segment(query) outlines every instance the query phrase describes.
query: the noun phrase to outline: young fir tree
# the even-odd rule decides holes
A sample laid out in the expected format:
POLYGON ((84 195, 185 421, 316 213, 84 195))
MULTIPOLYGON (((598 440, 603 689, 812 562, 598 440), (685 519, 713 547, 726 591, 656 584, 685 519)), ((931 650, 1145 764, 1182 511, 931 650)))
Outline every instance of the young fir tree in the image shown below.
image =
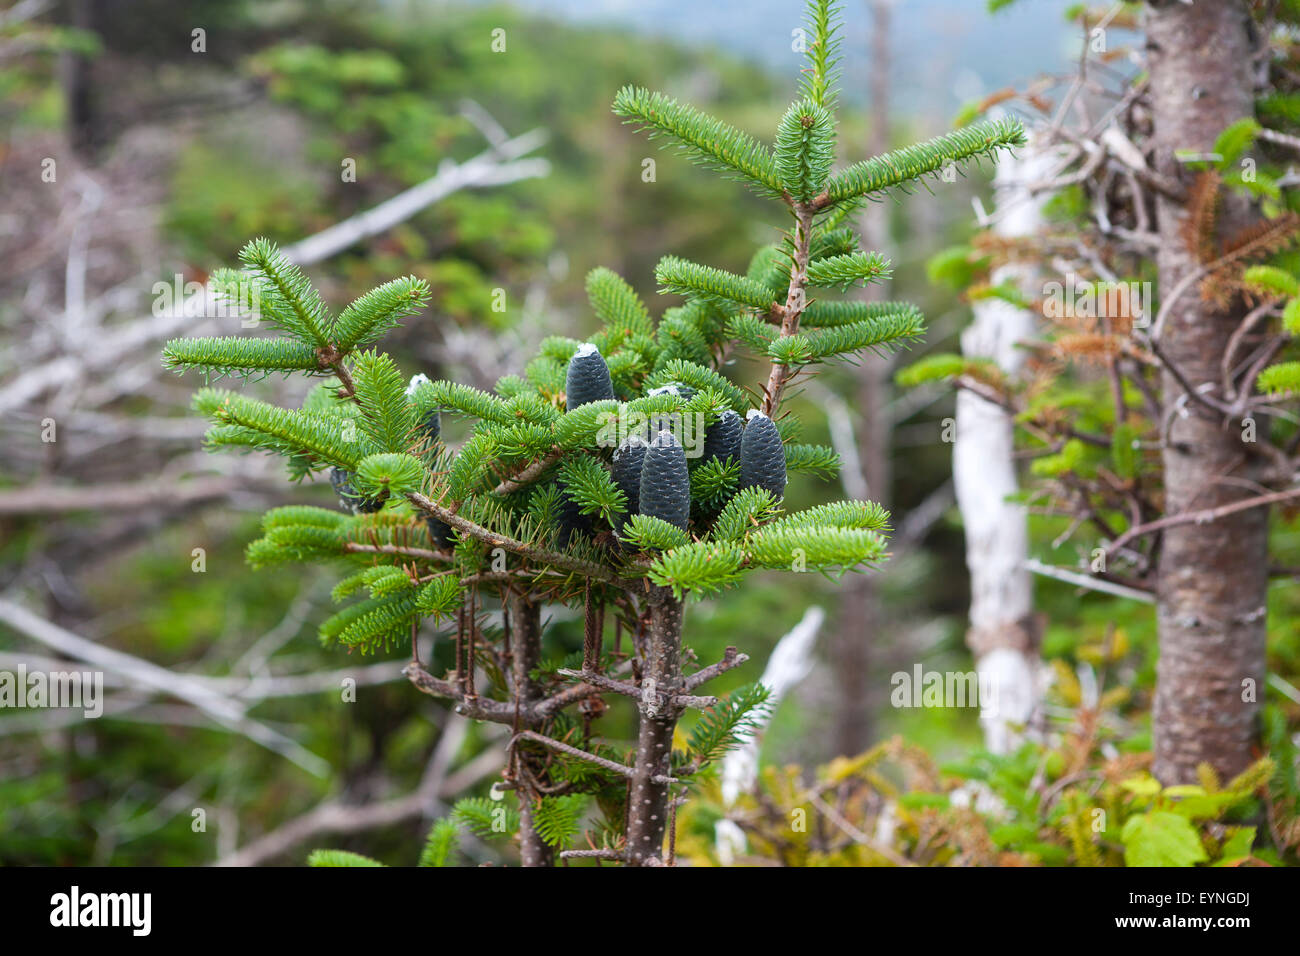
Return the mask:
POLYGON ((586 288, 602 328, 585 343, 558 337, 545 340, 536 359, 486 392, 452 381, 406 380, 389 356, 368 347, 426 302, 427 287, 413 276, 384 284, 334 317, 304 276, 262 239, 242 252, 245 271, 217 273, 215 288, 231 298, 252 297, 283 338, 179 340, 165 347, 169 367, 243 376, 294 371, 323 378, 300 409, 282 409, 233 391, 204 388, 194 405, 213 421, 207 444, 260 449, 284 455, 295 479, 329 472, 345 510, 290 505, 270 511, 247 557, 259 569, 294 561, 333 562, 341 569, 335 600, 364 594, 320 626, 325 642, 369 652, 409 644, 408 676, 420 690, 453 701, 458 713, 512 727, 505 785, 518 793, 518 810, 487 800, 461 801, 455 815, 485 837, 518 826, 523 863, 543 866, 561 854, 660 866, 673 811, 695 779, 745 732, 766 691, 749 685, 722 701, 696 693, 709 679, 747 660, 732 647, 713 665, 687 672, 682 643, 685 602, 731 588, 756 569, 841 572, 872 567, 885 556, 887 513, 871 502, 840 501, 789 514, 780 507, 788 471, 832 471, 838 463, 831 450, 792 442, 799 424, 781 408, 790 383, 832 360, 894 348, 922 334, 922 315, 910 304, 839 299, 831 294, 888 274, 887 260, 859 249, 849 221, 862 202, 960 163, 1021 143, 1023 133, 1013 121, 983 124, 834 171, 837 18, 829 0, 809 3, 810 45, 799 98, 781 118, 772 147, 667 96, 629 87, 617 93, 614 112, 784 207, 791 220, 782 242, 759 249, 744 276, 668 255, 655 270, 661 289, 684 300, 655 320, 628 284, 606 268, 592 271, 586 288), (585 652, 567 668, 543 665, 540 610, 549 601, 585 608, 585 652), (591 725, 609 694, 633 697, 639 709, 639 737, 629 753, 592 737, 591 725), (415 635, 426 619, 455 621, 455 667, 442 677, 427 672, 416 656, 415 635), (719 370, 738 347, 769 361, 767 380, 742 388, 719 370), (440 414, 460 415, 473 422, 471 436, 456 450, 441 442, 440 414), (673 751, 674 729, 687 708, 701 709, 685 751, 673 751), (502 627, 489 632, 480 621, 489 606, 500 607, 502 627), (567 850, 585 826, 589 850, 567 850), (604 645, 606 615, 613 617, 614 645, 604 645))

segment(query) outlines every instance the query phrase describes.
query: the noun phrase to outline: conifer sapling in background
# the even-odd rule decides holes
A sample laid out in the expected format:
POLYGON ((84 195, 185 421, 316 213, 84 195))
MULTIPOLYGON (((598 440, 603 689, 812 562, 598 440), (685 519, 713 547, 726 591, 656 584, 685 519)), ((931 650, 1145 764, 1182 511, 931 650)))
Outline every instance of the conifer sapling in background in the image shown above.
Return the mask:
MULTIPOLYGON (((667 255, 655 270, 662 291, 682 298, 656 321, 626 281, 605 268, 592 271, 586 286, 600 329, 586 342, 550 337, 533 361, 486 392, 452 381, 405 380, 389 355, 366 348, 427 302, 428 288, 415 277, 388 282, 333 317, 302 274, 262 239, 244 249, 244 272, 216 275, 219 292, 251 291, 283 338, 179 340, 165 348, 170 367, 244 376, 296 371, 323 378, 300 409, 282 409, 230 390, 203 388, 194 403, 213 423, 207 443, 270 451, 285 456, 294 479, 336 473, 365 505, 343 511, 297 505, 271 510, 247 557, 257 569, 297 561, 330 562, 339 568, 336 601, 361 596, 321 624, 323 641, 368 652, 408 647, 407 677, 422 691, 452 701, 459 714, 512 727, 504 778, 519 802, 511 812, 526 865, 590 856, 635 865, 662 865, 674 810, 703 770, 744 735, 767 693, 753 684, 721 700, 696 693, 709 679, 746 661, 734 647, 709 667, 685 667, 682 642, 685 602, 728 590, 759 569, 841 572, 870 568, 884 558, 887 513, 872 502, 841 501, 787 514, 781 507, 787 472, 832 472, 838 463, 830 449, 794 443, 799 425, 781 404, 790 384, 835 359, 898 347, 923 334, 922 315, 910 304, 837 299, 832 293, 888 275, 887 260, 859 249, 849 222, 861 203, 940 170, 1021 143, 1022 131, 1013 121, 982 124, 833 172, 838 22, 829 0, 808 4, 810 44, 798 101, 782 116, 773 146, 660 94, 628 86, 615 96, 614 113, 770 199, 791 218, 783 240, 757 250, 745 275, 667 255), (570 667, 543 664, 540 608, 550 601, 584 608, 584 652, 570 667), (639 711, 638 738, 628 753, 591 733, 608 694, 633 698, 639 711), (428 623, 450 622, 456 665, 441 677, 419 661, 416 635, 428 623), (765 381, 737 384, 720 371, 735 350, 748 349, 768 363, 765 381), (457 449, 442 442, 441 414, 464 418, 471 430, 457 449), (672 746, 678 721, 688 709, 698 710, 684 752, 672 746), (485 629, 484 613, 500 607, 501 628, 485 629)), ((454 817, 483 837, 500 836, 491 800, 465 800, 454 817)))

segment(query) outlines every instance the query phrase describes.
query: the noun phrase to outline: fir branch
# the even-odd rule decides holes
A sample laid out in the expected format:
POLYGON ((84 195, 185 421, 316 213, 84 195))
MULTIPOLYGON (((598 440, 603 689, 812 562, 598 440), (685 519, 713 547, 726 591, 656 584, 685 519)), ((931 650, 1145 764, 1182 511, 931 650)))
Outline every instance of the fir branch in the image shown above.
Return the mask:
POLYGON ((777 169, 786 191, 802 202, 810 202, 820 193, 828 178, 835 154, 835 135, 834 122, 829 111, 810 100, 803 100, 792 105, 782 118, 778 127, 775 142, 777 169))
POLYGON ((586 291, 593 310, 617 341, 636 335, 653 335, 654 326, 646 307, 634 290, 621 276, 609 269, 599 267, 592 270, 586 278, 586 291))
POLYGON ((807 284, 816 287, 835 287, 844 288, 857 283, 866 284, 880 278, 887 278, 892 272, 890 262, 876 253, 857 252, 810 261, 807 271, 807 284))
POLYGON ((385 452, 405 452, 411 443, 415 425, 413 410, 406 397, 406 382, 393 361, 387 354, 368 351, 358 355, 353 366, 353 394, 362 412, 357 421, 360 428, 373 442, 378 449, 385 452))
POLYGON ((840 470, 841 462, 838 454, 831 447, 817 445, 786 443, 785 448, 786 467, 787 472, 808 471, 827 479, 833 478, 840 470))
POLYGON ((597 460, 587 455, 573 455, 566 459, 560 468, 560 476, 566 487, 568 495, 583 515, 599 515, 604 522, 613 523, 615 516, 624 514, 628 507, 627 497, 614 483, 608 470, 597 460))
POLYGON ((330 324, 329 313, 317 292, 299 268, 291 263, 272 242, 264 238, 257 238, 248 243, 239 253, 240 260, 261 282, 258 292, 259 305, 264 309, 269 305, 272 316, 278 318, 280 324, 306 342, 320 349, 328 345, 327 329, 330 324))
POLYGON ((345 354, 357 347, 371 344, 399 325, 402 318, 415 314, 427 306, 430 298, 430 290, 426 282, 413 276, 408 276, 384 283, 352 302, 333 323, 330 332, 337 351, 345 354))
POLYGON ((691 543, 676 547, 659 556, 649 567, 648 576, 655 584, 670 588, 679 600, 688 594, 698 599, 718 592, 737 583, 741 577, 746 558, 745 550, 737 545, 724 542, 705 541, 691 543))
POLYGON ((474 523, 419 493, 409 493, 406 498, 421 511, 439 519, 453 528, 491 547, 501 547, 541 565, 550 565, 576 572, 607 583, 617 584, 621 582, 620 578, 610 570, 598 564, 558 552, 537 548, 474 523))
POLYGON ((754 683, 737 689, 719 702, 717 706, 704 712, 692 730, 689 740, 689 753, 695 766, 701 768, 719 759, 742 742, 745 737, 752 735, 767 717, 767 703, 771 695, 770 690, 761 683, 754 683))
POLYGON ((833 0, 808 0, 805 19, 813 41, 806 46, 805 55, 809 65, 803 72, 800 84, 801 97, 820 107, 833 110, 835 103, 835 84, 838 74, 841 23, 839 10, 833 0))
POLYGON ((219 376, 232 373, 247 376, 255 372, 320 371, 317 349, 294 340, 271 338, 237 337, 173 339, 164 346, 164 363, 167 368, 178 371, 197 369, 219 376))
POLYGON ((656 277, 661 287, 660 292, 690 296, 700 296, 737 303, 765 311, 774 306, 775 298, 769 290, 760 284, 746 277, 672 256, 665 256, 656 267, 656 277))
POLYGON ((903 148, 855 164, 834 175, 827 184, 825 205, 866 196, 908 183, 940 170, 951 163, 958 163, 983 156, 990 156, 999 150, 1023 145, 1025 141, 1024 129, 1019 121, 1008 119, 973 124, 935 138, 927 142, 903 148))
MULTIPOLYGON (((305 412, 282 409, 264 402, 227 392, 221 394, 220 401, 208 414, 218 423, 237 425, 264 435, 285 447, 306 453, 348 470, 354 470, 361 450, 356 442, 347 440, 344 424, 337 420, 305 412)), ((214 394, 211 390, 204 390, 199 396, 214 394)), ((196 396, 196 406, 200 407, 200 399, 196 396)))
POLYGON ((456 820, 450 817, 445 817, 434 822, 427 835, 418 863, 418 867, 443 867, 454 866, 460 835, 459 826, 456 820))
POLYGON ((626 85, 615 97, 613 111, 643 129, 649 129, 651 136, 668 135, 677 140, 681 149, 698 162, 735 175, 768 196, 781 197, 783 186, 771 151, 752 137, 723 122, 661 94, 626 85))

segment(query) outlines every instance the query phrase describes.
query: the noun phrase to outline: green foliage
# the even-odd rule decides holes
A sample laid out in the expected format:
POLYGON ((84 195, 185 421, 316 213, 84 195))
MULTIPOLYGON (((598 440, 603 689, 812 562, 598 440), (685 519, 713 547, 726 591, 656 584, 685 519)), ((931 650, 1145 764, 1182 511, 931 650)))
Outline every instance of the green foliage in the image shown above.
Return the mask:
POLYGON ((739 540, 751 530, 760 526, 779 512, 779 507, 771 493, 764 488, 752 487, 738 492, 727 504, 714 522, 711 536, 711 540, 723 542, 739 540))
POLYGON ((724 542, 695 542, 672 548, 658 557, 648 568, 648 577, 657 585, 671 588, 678 599, 688 595, 698 599, 714 594, 739 582, 748 557, 742 547, 724 542))
POLYGON ((197 369, 218 377, 225 374, 251 375, 279 371, 310 371, 320 369, 316 349, 293 340, 265 338, 226 337, 222 338, 199 338, 171 340, 164 348, 164 360, 167 368, 178 371, 197 369))
POLYGON ((427 283, 412 276, 408 276, 387 282, 362 296, 347 307, 334 322, 331 331, 335 347, 346 353, 357 347, 371 344, 399 325, 402 318, 416 314, 429 303, 430 291, 427 283))
POLYGON ((832 177, 827 187, 830 199, 836 202, 873 194, 920 179, 945 167, 983 156, 991 156, 1001 149, 1024 145, 1025 135, 1020 123, 1012 120, 999 120, 974 124, 922 143, 854 164, 832 177))
MULTIPOLYGON (((203 389, 195 405, 215 423, 208 442, 280 453, 298 478, 326 468, 348 514, 336 519, 322 510, 279 510, 247 554, 257 568, 292 561, 329 561, 341 568, 331 596, 348 603, 319 625, 322 642, 365 652, 410 647, 424 620, 456 619, 458 655, 469 642, 488 681, 482 700, 499 703, 510 692, 494 634, 480 633, 486 601, 584 604, 588 623, 615 607, 624 626, 622 595, 642 595, 650 583, 669 588, 680 599, 717 594, 758 568, 844 573, 882 560, 887 513, 868 503, 841 502, 782 516, 776 500, 790 470, 834 476, 840 463, 832 448, 794 443, 799 424, 774 393, 741 389, 722 372, 740 340, 771 359, 774 378, 868 349, 882 352, 905 344, 923 332, 920 311, 904 303, 803 302, 806 287, 845 288, 889 274, 884 258, 860 249, 847 220, 862 197, 938 169, 938 163, 991 153, 1019 137, 1015 124, 978 127, 832 175, 836 139, 832 92, 838 25, 830 2, 815 0, 808 14, 815 31, 801 98, 781 119, 772 148, 692 108, 630 85, 618 92, 614 112, 657 135, 669 135, 698 161, 737 177, 799 215, 782 241, 755 255, 745 276, 669 254, 654 271, 661 289, 685 300, 655 319, 628 283, 607 268, 589 272, 586 292, 601 327, 587 341, 551 335, 523 368, 498 380, 494 394, 454 381, 407 380, 392 357, 372 346, 430 300, 429 286, 411 276, 378 285, 333 319, 307 278, 264 238, 244 247, 244 274, 219 274, 216 284, 228 294, 251 294, 270 321, 294 339, 301 371, 331 376, 296 409, 282 409, 231 392, 203 389), (689 463, 683 446, 729 412, 743 417, 758 400, 764 406, 743 432, 740 456, 689 463), (629 432, 651 435, 638 475, 612 477, 611 452, 629 432), (430 443, 432 414, 468 418, 468 437, 430 443), (573 383, 579 356, 600 374, 589 395, 573 383), (767 478, 754 469, 761 445, 767 478), (794 260, 808 266, 791 277, 794 260)), ((606 845, 616 845, 623 828, 621 783, 570 753, 556 756, 535 771, 573 789, 531 801, 535 834, 556 849, 570 846, 595 809, 604 817, 606 845)), ((696 723, 689 750, 696 770, 717 759, 749 730, 767 695, 756 686, 735 693, 696 723)), ((520 813, 507 801, 474 798, 457 802, 450 819, 431 831, 422 858, 446 862, 459 824, 483 839, 517 832, 520 813)), ((167 356, 173 367, 265 372, 286 370, 277 346, 176 343, 167 356)), ((350 61, 361 87, 393 90, 406 80, 404 70, 383 57, 350 61)), ((606 751, 573 716, 558 709, 547 718, 545 732, 594 756, 606 751)), ((279 67, 308 71, 341 59, 307 50, 299 61, 282 49, 279 67)), ((323 77, 317 109, 344 92, 323 77)), ((459 656, 452 670, 462 687, 473 674, 459 656)), ((553 677, 538 669, 544 695, 552 693, 553 677)))
POLYGON ((585 815, 588 799, 584 794, 568 794, 563 796, 551 797, 544 797, 534 809, 534 825, 539 835, 548 846, 558 849, 568 849, 579 833, 585 815))
POLYGON ((654 328, 648 311, 638 295, 626 281, 611 270, 599 266, 589 273, 586 280, 586 290, 593 311, 610 332, 615 344, 619 344, 627 338, 638 335, 647 336, 653 334, 654 328))
POLYGON ((434 822, 427 835, 418 863, 419 867, 446 867, 454 865, 460 837, 459 826, 455 820, 446 816, 434 822))
POLYGON ((928 356, 898 371, 895 376, 897 383, 905 387, 913 387, 927 383, 957 377, 966 373, 972 361, 961 355, 950 353, 941 353, 928 356))
POLYGON ((1257 380, 1257 386, 1260 391, 1275 394, 1300 392, 1300 361, 1288 361, 1273 365, 1263 370, 1257 380))
POLYGON ((809 66, 801 72, 800 93, 802 98, 817 106, 832 109, 836 103, 835 86, 838 74, 839 52, 842 38, 840 34, 841 24, 838 7, 830 0, 810 0, 806 5, 805 21, 808 28, 807 32, 814 40, 804 49, 809 66))
POLYGON ((743 742, 768 716, 767 703, 770 697, 770 690, 759 682, 741 687, 704 712, 692 730, 689 740, 689 754, 699 767, 703 767, 722 758, 725 754, 743 742))
POLYGON ((719 120, 710 117, 665 95, 629 86, 620 90, 614 99, 613 112, 655 136, 664 135, 674 138, 680 149, 696 161, 731 174, 767 195, 780 196, 783 186, 772 152, 752 137, 719 120))
POLYGON ((569 495, 582 514, 597 515, 606 522, 612 522, 615 516, 627 512, 628 504, 626 496, 614 483, 608 470, 594 458, 583 455, 575 455, 566 459, 560 469, 560 474, 569 495))
POLYGON ((859 283, 864 285, 876 279, 890 275, 890 263, 878 253, 857 253, 834 256, 809 262, 808 271, 809 285, 826 288, 833 287, 844 288, 859 283))
POLYGON ((353 852, 333 849, 318 849, 311 852, 308 859, 308 865, 313 868, 322 867, 384 867, 384 864, 365 856, 353 852))
POLYGON ((1130 817, 1125 823, 1121 835, 1126 866, 1186 867, 1208 859, 1196 830, 1186 817, 1167 811, 1154 811, 1130 817))
POLYGON ((295 266, 267 239, 260 238, 250 241, 239 254, 254 289, 255 299, 264 318, 289 332, 302 341, 321 347, 328 343, 327 330, 331 324, 328 312, 319 295, 304 274, 295 266))
POLYGON ((661 292, 692 296, 700 296, 736 303, 765 311, 774 304, 775 298, 769 290, 759 283, 745 277, 671 256, 667 256, 661 260, 656 268, 656 277, 661 287, 661 292))
POLYGON ((824 187, 834 160, 835 148, 834 121, 829 111, 809 99, 791 105, 778 126, 775 141, 776 162, 779 175, 786 191, 805 202, 811 202, 824 187))
POLYGON ((510 836, 518 831, 520 820, 518 810, 504 801, 496 801, 486 798, 467 798, 459 801, 453 806, 452 819, 465 826, 480 838, 493 839, 510 836))
POLYGON ((643 549, 668 550, 686 543, 689 539, 688 533, 660 518, 642 514, 635 514, 630 517, 627 523, 620 532, 620 537, 631 546, 643 549))
POLYGON ((807 444, 785 444, 786 472, 811 472, 824 479, 830 479, 838 474, 841 464, 838 454, 831 447, 807 444))
POLYGON ((424 466, 419 460, 408 454, 383 453, 369 455, 360 462, 351 480, 357 492, 368 497, 387 495, 400 495, 419 490, 425 476, 424 466))

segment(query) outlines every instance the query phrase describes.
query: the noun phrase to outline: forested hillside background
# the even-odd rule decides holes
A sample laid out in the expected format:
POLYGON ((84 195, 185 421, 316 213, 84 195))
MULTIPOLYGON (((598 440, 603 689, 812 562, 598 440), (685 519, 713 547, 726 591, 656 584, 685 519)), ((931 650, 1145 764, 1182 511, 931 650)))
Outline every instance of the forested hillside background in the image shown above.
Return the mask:
MULTIPOLYGON (((327 481, 289 485, 280 466, 259 456, 209 456, 189 397, 202 378, 163 370, 162 341, 201 329, 158 310, 159 286, 190 293, 255 235, 288 247, 347 222, 357 234, 304 268, 336 308, 397 274, 427 279, 433 300, 387 343, 404 368, 488 389, 552 335, 582 339, 596 329, 583 281, 599 265, 622 274, 657 314, 676 300, 658 294, 653 270, 665 251, 744 273, 753 244, 774 241, 783 221, 753 197, 634 135, 609 109, 615 92, 629 83, 667 91, 748 130, 772 130, 794 85, 800 4, 603 4, 535 0, 517 5, 214 0, 18 1, 0 12, 0 671, 84 659, 85 642, 122 653, 106 665, 107 713, 98 721, 59 711, 0 711, 0 864, 302 864, 313 847, 338 847, 393 864, 414 865, 430 824, 466 797, 486 798, 504 763, 504 728, 466 721, 409 686, 399 651, 362 658, 319 646, 316 627, 329 613, 329 580, 311 567, 251 571, 243 558, 264 509, 277 504, 336 505, 327 481), (442 173, 446 194, 370 236, 355 217, 442 173), (356 679, 355 701, 339 699, 344 678, 356 679), (45 159, 56 160, 57 180, 41 181, 45 159)), ((893 512, 892 554, 867 595, 818 576, 759 575, 739 592, 693 606, 692 645, 703 662, 741 644, 751 661, 719 678, 719 694, 759 679, 777 642, 801 624, 816 633, 809 672, 792 685, 761 734, 760 790, 743 854, 718 848, 727 799, 718 778, 680 811, 676 850, 681 863, 1085 865, 1136 859, 1119 834, 1094 840, 1083 830, 1095 805, 1119 821, 1170 808, 1149 772, 1157 628, 1151 603, 1037 575, 1033 595, 1049 682, 1044 743, 990 755, 975 708, 891 706, 891 674, 973 669, 965 639, 970 592, 946 426, 954 414, 954 391, 940 378, 902 389, 894 373, 928 356, 955 353, 977 297, 935 255, 971 241, 978 208, 992 208, 991 165, 871 207, 869 243, 895 263, 887 298, 914 301, 928 317, 928 335, 900 358, 841 365, 795 398, 807 442, 835 446, 845 471, 831 497, 855 497, 863 484, 893 512), (844 845, 819 833, 782 837, 780 822, 792 807, 830 805, 850 782, 856 795, 827 817, 871 832, 844 845), (881 462, 843 460, 871 436, 881 462)), ((999 15, 974 2, 892 3, 891 44, 873 49, 872 3, 849 4, 840 149, 847 162, 946 130, 1002 86, 1072 73, 1084 35, 1061 3, 1029 1, 999 15)), ((1239 784, 1208 779, 1188 829, 1205 847, 1145 862, 1296 862, 1296 734, 1300 719, 1300 593, 1285 576, 1270 586, 1265 741, 1273 761, 1239 784), (1268 847, 1251 854, 1254 832, 1272 829, 1268 847)), ((1030 552, 1049 565, 1079 564, 1069 517, 1030 510, 1030 552)), ((459 852, 466 862, 518 862, 515 847, 465 819, 459 852)), ((547 611, 551 657, 581 654, 583 620, 560 606, 547 611)), ((1274 542, 1282 564, 1300 563, 1295 510, 1274 513, 1274 542)), ((827 501, 825 482, 801 473, 785 493, 790 509, 827 501)), ((617 700, 602 733, 634 738, 636 708, 617 700)), ((272 376, 250 387, 271 400, 300 401, 301 384, 272 376)), ((1086 202, 1065 191, 1045 212, 1065 222, 1086 202)))

